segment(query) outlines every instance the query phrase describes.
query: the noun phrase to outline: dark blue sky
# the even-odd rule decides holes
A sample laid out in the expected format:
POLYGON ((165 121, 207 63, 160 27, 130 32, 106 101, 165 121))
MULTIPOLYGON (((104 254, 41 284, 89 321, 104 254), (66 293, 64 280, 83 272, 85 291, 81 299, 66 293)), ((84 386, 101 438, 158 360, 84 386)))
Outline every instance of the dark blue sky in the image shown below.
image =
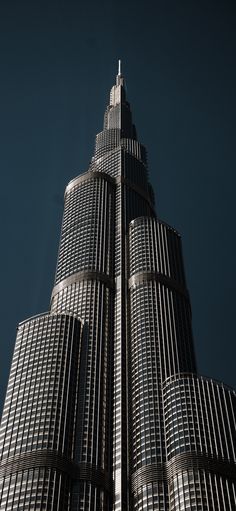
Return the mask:
POLYGON ((126 0, 87 1, 85 5, 80 1, 2 0, 0 4, 0 99, 1 239, 1 300, 0 373, 1 405, 5 390, 14 343, 17 323, 30 316, 47 310, 53 283, 62 214, 64 188, 70 179, 86 170, 92 154, 95 134, 101 130, 104 110, 116 71, 117 59, 122 58, 128 94, 140 139, 148 148, 150 175, 156 194, 157 210, 161 218, 177 228, 182 234, 186 273, 192 302, 195 343, 200 372, 236 386, 235 360, 236 356, 235 329, 236 260, 235 194, 236 182, 235 129, 236 109, 236 69, 235 1, 126 0))

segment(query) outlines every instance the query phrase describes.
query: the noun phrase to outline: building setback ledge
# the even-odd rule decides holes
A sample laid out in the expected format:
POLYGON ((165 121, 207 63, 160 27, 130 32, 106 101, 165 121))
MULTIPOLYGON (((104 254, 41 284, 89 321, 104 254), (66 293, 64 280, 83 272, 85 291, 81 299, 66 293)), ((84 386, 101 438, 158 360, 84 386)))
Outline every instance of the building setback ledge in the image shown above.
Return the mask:
POLYGON ((90 171, 90 170, 86 172, 70 181, 66 188, 65 193, 65 195, 69 192, 74 188, 80 185, 84 182, 86 181, 101 178, 99 179, 104 179, 110 183, 114 185, 115 185, 115 179, 111 176, 108 174, 104 172, 94 171, 90 171))
POLYGON ((51 297, 51 299, 57 294, 65 288, 77 282, 79 282, 85 280, 95 280, 106 284, 108 287, 113 288, 114 284, 113 279, 106 274, 101 272, 93 271, 82 271, 73 274, 63 280, 54 286, 51 297))
POLYGON ((96 486, 101 487, 107 491, 111 491, 112 486, 107 473, 100 467, 87 463, 80 463, 78 464, 72 460, 68 459, 65 455, 56 451, 44 449, 46 450, 38 450, 23 453, 1 461, 0 479, 21 471, 28 470, 41 467, 50 468, 63 472, 70 476, 74 480, 79 480, 88 481, 96 486))
POLYGON ((142 284, 146 282, 155 281, 159 282, 159 283, 171 288, 185 296, 188 300, 189 298, 189 294, 187 289, 182 286, 175 280, 161 273, 157 272, 153 272, 149 271, 151 272, 140 272, 135 274, 131 277, 129 279, 129 288, 132 288, 140 284, 142 284))
POLYGON ((131 489, 132 493, 136 493, 138 489, 144 485, 160 481, 165 481, 170 484, 171 479, 179 473, 189 470, 200 470, 219 475, 232 480, 236 480, 236 464, 233 462, 228 460, 217 458, 208 454, 193 452, 184 452, 177 455, 172 459, 165 463, 158 463, 146 465, 141 467, 131 475, 131 489))

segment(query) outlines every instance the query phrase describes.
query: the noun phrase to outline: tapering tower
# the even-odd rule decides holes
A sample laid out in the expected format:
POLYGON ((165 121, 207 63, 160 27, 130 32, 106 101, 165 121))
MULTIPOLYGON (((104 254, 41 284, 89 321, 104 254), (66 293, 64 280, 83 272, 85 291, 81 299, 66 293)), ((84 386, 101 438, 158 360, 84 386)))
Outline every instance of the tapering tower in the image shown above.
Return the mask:
POLYGON ((90 370, 86 372, 86 380, 85 406, 88 413, 88 422, 84 424, 81 442, 82 448, 81 455, 83 462, 98 466, 96 454, 102 446, 100 436, 102 430, 107 458, 106 472, 111 475, 109 484, 113 486, 112 490, 115 501, 114 509, 128 509, 128 419, 127 415, 128 399, 127 377, 128 373, 128 331, 129 327, 128 306, 128 230, 130 221, 140 215, 155 216, 152 191, 148 181, 146 154, 145 148, 138 142, 129 103, 127 102, 123 76, 119 65, 118 75, 110 94, 110 103, 105 112, 103 131, 97 135, 94 156, 88 171, 69 183, 65 196, 65 206, 55 285, 52 295, 52 310, 57 313, 66 310, 74 311, 87 321, 90 329, 88 348, 88 362, 90 370), (103 356, 105 344, 109 363, 110 373, 100 366, 97 357, 103 356), (90 305, 90 299, 102 307, 101 312, 90 305), (93 434, 89 443, 89 427, 93 434), (96 380, 93 371, 98 371, 96 380), (88 295, 87 287, 92 289, 88 295), (108 453, 112 446, 110 459, 108 453), (105 387, 107 393, 104 400, 105 387))
POLYGON ((191 309, 184 273, 180 237, 176 230, 157 218, 154 206, 154 195, 148 180, 146 150, 137 138, 119 61, 118 73, 110 94, 110 102, 105 112, 103 131, 97 135, 94 155, 87 171, 72 180, 65 190, 65 203, 56 273, 49 312, 22 323, 19 327, 1 426, 1 509, 11 510, 130 511, 152 510, 165 511, 229 511, 236 510, 235 468, 236 436, 236 393, 221 384, 197 376, 191 326, 191 309))

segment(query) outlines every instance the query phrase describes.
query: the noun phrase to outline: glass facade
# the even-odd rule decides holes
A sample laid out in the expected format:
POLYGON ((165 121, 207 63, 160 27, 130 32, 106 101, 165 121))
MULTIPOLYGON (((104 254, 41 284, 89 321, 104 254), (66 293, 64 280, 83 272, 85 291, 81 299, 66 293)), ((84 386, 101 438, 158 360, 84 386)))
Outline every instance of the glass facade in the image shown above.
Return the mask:
POLYGON ((77 414, 79 400, 78 396, 83 326, 77 317, 66 314, 44 314, 23 322, 19 325, 1 424, 0 441, 1 464, 0 469, 0 501, 2 510, 52 509, 55 501, 59 509, 68 509, 69 497, 71 490, 73 466, 77 440, 78 418, 77 414))
POLYGON ((236 393, 222 384, 193 374, 181 373, 167 379, 163 386, 164 407, 166 442, 167 464, 167 473, 169 486, 170 510, 220 510, 224 511, 236 509, 236 427, 236 393))
POLYGON ((197 376, 191 325, 191 307, 185 279, 180 236, 177 231, 156 217, 153 191, 148 179, 146 150, 138 140, 124 86, 124 79, 119 71, 110 95, 110 103, 105 111, 103 131, 96 136, 94 155, 87 172, 73 179, 66 188, 64 210, 55 279, 49 312, 25 321, 19 325, 0 431, 0 510, 95 511, 231 511, 236 510, 236 458, 236 393, 222 384, 197 376))

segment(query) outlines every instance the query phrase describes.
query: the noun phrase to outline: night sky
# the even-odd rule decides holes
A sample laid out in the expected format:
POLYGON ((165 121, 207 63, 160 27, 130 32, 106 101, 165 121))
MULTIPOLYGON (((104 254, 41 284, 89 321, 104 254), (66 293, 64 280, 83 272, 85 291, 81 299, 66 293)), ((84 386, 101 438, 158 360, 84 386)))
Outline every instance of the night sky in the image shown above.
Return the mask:
POLYGON ((87 169, 93 151, 95 134, 102 130, 103 115, 116 74, 118 57, 122 59, 127 91, 140 141, 146 145, 149 156, 150 178, 155 190, 158 216, 178 229, 182 236, 185 265, 193 312, 193 327, 199 371, 236 387, 235 299, 236 289, 236 225, 235 220, 236 157, 235 153, 236 85, 236 15, 236 3, 227 0, 163 1, 116 0, 78 1, 0 0, 0 99, 1 239, 1 263, 0 408, 5 394, 17 323, 31 316, 48 310, 54 277, 63 207, 64 189, 69 180, 87 169))

